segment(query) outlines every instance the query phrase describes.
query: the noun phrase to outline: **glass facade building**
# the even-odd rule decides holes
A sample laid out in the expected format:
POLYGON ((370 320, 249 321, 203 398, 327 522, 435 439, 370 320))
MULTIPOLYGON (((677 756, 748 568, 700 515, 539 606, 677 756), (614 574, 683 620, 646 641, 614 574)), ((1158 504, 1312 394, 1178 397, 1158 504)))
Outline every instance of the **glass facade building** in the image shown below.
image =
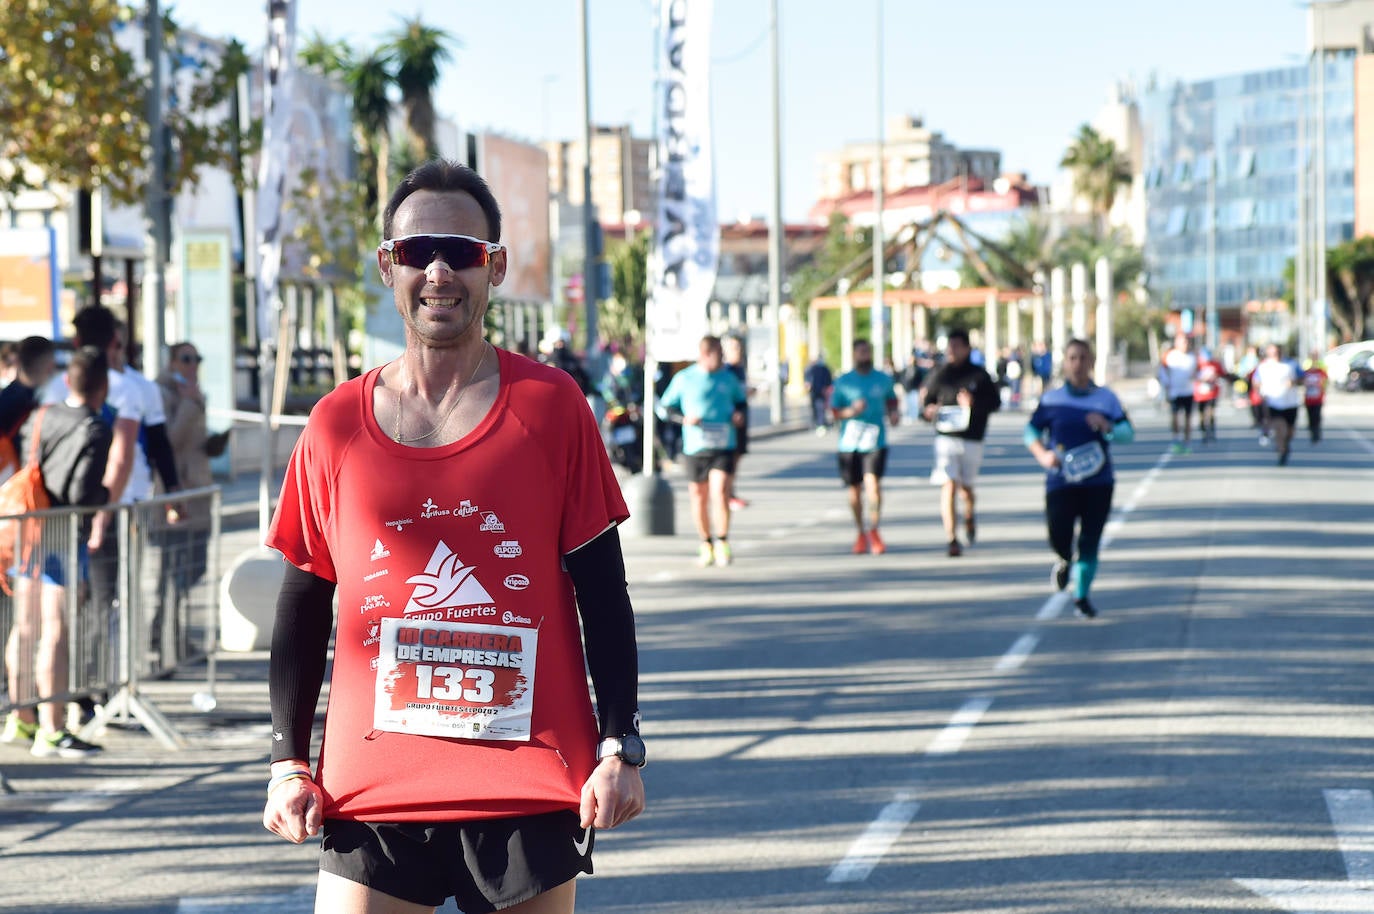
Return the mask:
MULTIPOLYGON (((1238 329, 1245 304, 1281 298, 1286 264, 1298 254, 1300 154, 1315 175, 1318 69, 1304 65, 1155 88, 1141 96, 1147 224, 1145 247, 1150 288, 1157 302, 1174 310, 1193 309, 1200 320, 1208 296, 1209 242, 1214 239, 1216 300, 1222 328, 1238 329), (1212 219, 1209 197, 1215 200, 1215 227, 1212 219)), ((1328 52, 1325 61, 1326 238, 1332 247, 1353 237, 1355 217, 1355 53, 1328 52)))

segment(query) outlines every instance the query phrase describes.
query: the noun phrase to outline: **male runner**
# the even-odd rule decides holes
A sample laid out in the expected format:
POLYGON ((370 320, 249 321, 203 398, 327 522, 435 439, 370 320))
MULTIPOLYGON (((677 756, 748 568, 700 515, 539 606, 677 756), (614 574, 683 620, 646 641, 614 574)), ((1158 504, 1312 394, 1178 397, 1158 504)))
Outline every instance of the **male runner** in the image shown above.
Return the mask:
POLYGON ((292 456, 268 540, 289 562, 279 598, 269 674, 274 733, 264 826, 297 844, 322 831, 317 912, 431 912, 452 895, 464 912, 566 913, 573 910, 575 874, 590 871, 591 827, 614 828, 642 810, 644 747, 636 732, 637 653, 617 526, 628 515, 600 436, 580 389, 567 373, 494 348, 482 336, 490 289, 507 275, 499 208, 486 183, 468 167, 437 159, 419 166, 400 183, 385 210, 379 268, 405 326, 406 347, 401 357, 337 388, 317 404, 292 456), (339 607, 330 694, 318 766, 309 766, 311 728, 324 670, 336 587, 339 607), (589 669, 598 701, 594 715, 585 680, 589 669))
POLYGON ((842 375, 832 383, 831 408, 840 423, 838 446, 839 473, 848 490, 848 499, 857 529, 857 537, 852 550, 854 554, 883 554, 887 549, 879 530, 881 507, 881 482, 887 462, 887 437, 884 419, 895 426, 900 419, 899 404, 892 375, 874 369, 873 347, 869 341, 860 339, 852 345, 854 369, 842 375), (865 527, 864 494, 867 498, 868 527, 865 527))
POLYGON ((1288 463, 1293 433, 1296 425, 1300 394, 1300 371, 1295 364, 1283 359, 1281 346, 1272 343, 1265 346, 1265 357, 1255 369, 1253 383, 1261 403, 1266 437, 1270 438, 1278 454, 1277 464, 1282 467, 1288 463))
POLYGON ((1194 403, 1194 381, 1198 373, 1198 360, 1188 336, 1181 331, 1175 337, 1173 345, 1163 353, 1159 370, 1159 379, 1164 395, 1170 404, 1173 439, 1171 447, 1174 454, 1190 453, 1191 435, 1191 422, 1194 403))
POLYGON ((699 342, 699 361, 675 374, 655 409, 659 418, 683 425, 683 444, 693 516, 700 538, 697 562, 703 567, 711 565, 724 566, 732 563, 733 555, 728 539, 731 515, 730 497, 737 458, 737 430, 743 426, 747 403, 747 392, 734 373, 724 366, 721 339, 708 335, 699 342))
POLYGON ((1216 408, 1220 395, 1225 372, 1223 367, 1206 348, 1199 352, 1197 371, 1193 384, 1192 397, 1198 408, 1199 418, 1199 427, 1204 445, 1216 442, 1216 408))
POLYGON ((947 540, 947 555, 956 557, 962 554, 962 546, 957 536, 956 492, 963 495, 967 541, 971 544, 976 537, 974 485, 982 462, 984 438, 989 414, 1001 407, 999 390, 985 369, 972 363, 969 337, 966 331, 956 328, 948 334, 945 363, 928 379, 923 400, 923 418, 935 425, 934 456, 931 484, 941 485, 941 516, 947 540))
POLYGON ((1114 486, 1114 472, 1109 449, 1113 443, 1128 444, 1134 439, 1134 430, 1115 393, 1092 382, 1094 359, 1089 343, 1075 338, 1065 346, 1063 361, 1064 384, 1046 393, 1023 431, 1025 444, 1046 472, 1046 517, 1050 544, 1059 558, 1052 570, 1052 585, 1056 591, 1063 590, 1072 578, 1077 613, 1085 619, 1098 615, 1088 596, 1096 572, 1101 535, 1110 512, 1114 486), (1074 556, 1074 525, 1078 525, 1077 560, 1074 556))

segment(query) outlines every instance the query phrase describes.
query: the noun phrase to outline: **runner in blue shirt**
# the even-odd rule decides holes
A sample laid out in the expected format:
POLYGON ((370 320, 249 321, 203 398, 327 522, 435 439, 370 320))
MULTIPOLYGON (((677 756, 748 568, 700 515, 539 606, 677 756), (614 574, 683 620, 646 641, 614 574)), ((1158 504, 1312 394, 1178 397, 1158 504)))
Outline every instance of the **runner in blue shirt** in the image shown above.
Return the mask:
POLYGON ((1024 431, 1025 444, 1046 472, 1046 517, 1050 544, 1059 558, 1052 570, 1053 588, 1063 591, 1072 577, 1076 610, 1081 617, 1092 618, 1098 614, 1087 596, 1096 571, 1101 534, 1110 513, 1114 486, 1114 473, 1110 455, 1111 444, 1129 444, 1134 438, 1134 429, 1120 401, 1110 389, 1093 384, 1094 355, 1088 342, 1075 338, 1066 345, 1063 360, 1064 383, 1044 395, 1024 431), (1073 560, 1074 523, 1078 524, 1077 560, 1073 560))
POLYGON ((838 463, 840 476, 848 488, 849 502, 857 530, 857 537, 852 550, 854 554, 884 554, 886 546, 879 532, 881 505, 881 481, 887 463, 887 443, 886 422, 896 425, 899 420, 898 400, 892 375, 874 369, 873 347, 869 341, 860 339, 853 344, 854 369, 834 380, 830 406, 836 419, 840 420, 838 463), (869 525, 865 527, 864 497, 866 493, 869 525))
POLYGON ((729 496, 736 462, 737 430, 743 423, 748 400, 745 388, 731 371, 723 365, 722 343, 718 337, 708 336, 700 341, 698 362, 675 374, 656 408, 656 413, 666 421, 680 422, 683 427, 683 448, 693 515, 701 540, 698 557, 700 566, 731 564, 732 551, 728 541, 730 514, 729 496), (716 519, 713 539, 711 519, 713 506, 716 519))

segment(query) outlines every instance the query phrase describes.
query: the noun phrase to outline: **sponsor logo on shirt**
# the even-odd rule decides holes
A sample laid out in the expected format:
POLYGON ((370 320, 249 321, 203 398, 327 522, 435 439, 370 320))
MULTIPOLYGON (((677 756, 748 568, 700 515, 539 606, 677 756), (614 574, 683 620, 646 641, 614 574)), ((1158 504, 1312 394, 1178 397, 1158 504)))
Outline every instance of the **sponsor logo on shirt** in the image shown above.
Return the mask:
POLYGON ((441 516, 447 516, 453 514, 450 509, 439 508, 431 498, 426 500, 422 506, 422 510, 421 517, 426 519, 441 516))
POLYGON ((466 565, 443 541, 439 541, 423 573, 407 578, 406 583, 414 585, 414 589, 403 611, 408 615, 416 612, 440 610, 494 603, 493 599, 473 574, 476 566, 466 565))
POLYGON ((529 578, 522 574, 509 574, 504 580, 504 586, 510 590, 519 591, 526 589, 530 584, 529 578))
POLYGON ((380 641, 380 624, 374 622, 368 626, 367 636, 363 642, 363 647, 370 647, 380 641))
POLYGON ((391 554, 389 550, 385 548, 380 539, 376 539, 370 555, 371 561, 377 561, 383 558, 389 557, 391 554))
POLYGON ((480 531, 493 533, 504 534, 506 529, 505 526, 494 512, 485 512, 483 515, 483 522, 479 529, 480 531))
POLYGON ((502 617, 503 624, 521 623, 519 624, 531 624, 532 620, 526 617, 520 616, 510 611, 505 611, 502 617))
POLYGON ((496 556, 503 558, 515 558, 519 557, 524 553, 520 544, 517 540, 503 540, 501 543, 494 547, 493 551, 496 556))
POLYGON ((390 527, 394 527, 400 533, 406 525, 414 524, 414 518, 402 518, 385 522, 385 526, 390 527))
POLYGON ((389 569, 382 569, 365 575, 363 579, 365 582, 373 580, 379 577, 389 574, 389 569))
POLYGON ((360 612, 367 612, 374 609, 390 607, 390 602, 386 600, 384 595, 378 594, 364 596, 360 612))
POLYGON ((455 512, 461 517, 468 517, 480 510, 472 504, 470 500, 464 499, 460 503, 455 512))

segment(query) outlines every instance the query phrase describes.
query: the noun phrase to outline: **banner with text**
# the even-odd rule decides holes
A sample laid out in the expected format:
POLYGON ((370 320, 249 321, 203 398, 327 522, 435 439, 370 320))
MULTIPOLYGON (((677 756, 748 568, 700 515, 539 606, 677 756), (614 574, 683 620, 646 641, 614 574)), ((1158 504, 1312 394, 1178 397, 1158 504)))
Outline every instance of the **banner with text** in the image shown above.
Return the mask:
POLYGON ((720 237, 716 210, 710 116, 710 33, 713 0, 660 0, 659 70, 660 86, 658 152, 659 175, 657 216, 649 266, 650 294, 646 318, 647 355, 658 361, 695 360, 699 339, 708 331, 707 310, 718 267, 720 237))

